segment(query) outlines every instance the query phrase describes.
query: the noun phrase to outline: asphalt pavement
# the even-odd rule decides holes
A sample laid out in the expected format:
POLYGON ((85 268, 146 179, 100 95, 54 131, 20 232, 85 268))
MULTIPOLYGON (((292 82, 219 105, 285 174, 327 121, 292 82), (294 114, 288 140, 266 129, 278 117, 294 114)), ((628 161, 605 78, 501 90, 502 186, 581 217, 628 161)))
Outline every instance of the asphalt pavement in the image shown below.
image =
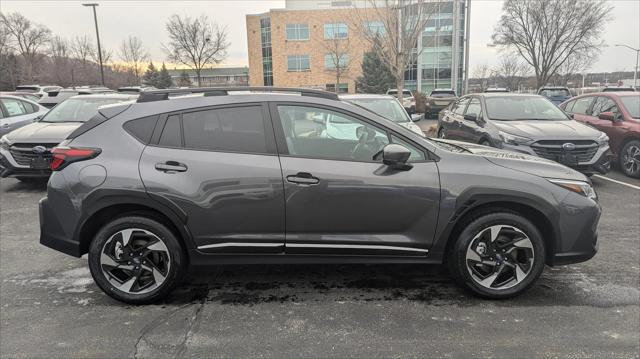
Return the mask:
MULTIPOLYGON (((522 296, 510 300, 492 301, 478 299, 457 287, 441 266, 395 265, 271 265, 213 267, 205 273, 191 273, 185 282, 162 304, 143 306, 129 306, 111 299, 102 293, 92 281, 85 258, 73 258, 41 246, 38 242, 39 232, 37 202, 45 194, 42 187, 26 185, 11 179, 0 179, 0 357, 57 358, 80 357, 84 358, 265 357, 506 357, 637 358, 640 354, 640 190, 594 176, 593 181, 604 210, 600 225, 600 251, 592 260, 580 264, 546 269, 537 284, 522 296)), ((613 172, 609 177, 640 188, 640 182, 613 172)))

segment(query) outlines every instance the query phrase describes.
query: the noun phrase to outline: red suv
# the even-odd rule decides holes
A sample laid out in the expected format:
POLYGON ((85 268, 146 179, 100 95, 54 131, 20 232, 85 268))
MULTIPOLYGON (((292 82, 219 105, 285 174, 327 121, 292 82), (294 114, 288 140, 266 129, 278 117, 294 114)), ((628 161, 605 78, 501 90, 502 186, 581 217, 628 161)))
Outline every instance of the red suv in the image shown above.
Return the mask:
POLYGON ((619 167, 627 176, 640 178, 640 92, 603 92, 601 93, 591 93, 575 97, 563 103, 559 107, 568 113, 572 114, 574 119, 594 127, 606 133, 609 138, 609 144, 619 167))

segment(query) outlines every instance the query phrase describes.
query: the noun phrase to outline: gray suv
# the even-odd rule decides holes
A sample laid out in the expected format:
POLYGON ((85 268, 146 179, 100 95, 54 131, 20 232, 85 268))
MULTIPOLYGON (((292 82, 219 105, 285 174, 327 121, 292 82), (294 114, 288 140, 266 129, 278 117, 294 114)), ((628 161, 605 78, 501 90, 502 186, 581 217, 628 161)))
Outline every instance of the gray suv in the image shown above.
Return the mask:
POLYGON ((315 90, 266 88, 199 89, 143 91, 136 102, 105 107, 53 150, 47 196, 40 201, 41 244, 76 257, 88 253, 89 268, 97 285, 109 296, 128 303, 148 303, 164 297, 179 282, 187 267, 233 263, 446 263, 455 279, 468 289, 488 299, 516 296, 534 283, 546 265, 561 265, 589 260, 597 252, 597 225, 601 211, 595 193, 586 176, 559 164, 537 157, 454 141, 430 140, 361 108, 340 101, 335 94, 315 90))

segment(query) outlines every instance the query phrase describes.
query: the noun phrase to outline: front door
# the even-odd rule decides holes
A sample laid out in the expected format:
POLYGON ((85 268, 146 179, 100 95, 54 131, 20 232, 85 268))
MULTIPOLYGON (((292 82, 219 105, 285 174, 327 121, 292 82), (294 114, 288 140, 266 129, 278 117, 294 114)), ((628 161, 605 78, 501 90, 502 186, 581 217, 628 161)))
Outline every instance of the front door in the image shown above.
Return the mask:
POLYGON ((425 151, 415 144, 352 114, 314 106, 273 104, 271 113, 276 130, 286 198, 286 252, 294 254, 323 254, 346 255, 352 254, 425 256, 433 241, 439 204, 440 190, 438 171, 435 162, 429 160, 425 151), (377 154, 390 142, 399 143, 412 150, 411 161, 414 167, 406 171, 394 170, 383 164, 377 154))
POLYGON ((158 122, 162 131, 144 151, 139 164, 140 173, 147 191, 175 203, 187 216, 187 225, 199 251, 211 253, 282 253, 284 249, 284 201, 282 177, 271 124, 266 106, 257 104, 248 106, 221 107, 171 114, 158 122))

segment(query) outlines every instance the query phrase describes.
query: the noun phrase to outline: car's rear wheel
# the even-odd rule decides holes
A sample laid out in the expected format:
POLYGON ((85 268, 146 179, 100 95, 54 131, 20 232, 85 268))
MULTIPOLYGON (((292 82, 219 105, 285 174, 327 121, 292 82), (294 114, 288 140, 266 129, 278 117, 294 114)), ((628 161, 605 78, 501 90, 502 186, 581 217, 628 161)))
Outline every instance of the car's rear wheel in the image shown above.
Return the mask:
POLYGON ((621 148, 619 156, 619 167, 626 175, 631 177, 640 178, 640 140, 632 140, 628 142, 621 148))
POLYGON ((97 285, 108 295, 120 301, 133 304, 143 304, 156 301, 164 297, 177 285, 183 274, 186 260, 182 247, 174 234, 166 227, 160 223, 149 218, 137 216, 126 216, 114 220, 103 227, 96 235, 89 248, 89 265, 91 273, 97 285))
POLYGON ((480 145, 491 147, 491 141, 490 143, 487 139, 483 139, 480 141, 480 145))
POLYGON ((531 286, 541 274, 544 267, 545 249, 540 232, 529 220, 513 212, 504 210, 479 216, 467 222, 452 248, 449 254, 448 262, 450 271, 456 281, 476 294, 483 297, 495 299, 508 298, 520 294, 531 286))

